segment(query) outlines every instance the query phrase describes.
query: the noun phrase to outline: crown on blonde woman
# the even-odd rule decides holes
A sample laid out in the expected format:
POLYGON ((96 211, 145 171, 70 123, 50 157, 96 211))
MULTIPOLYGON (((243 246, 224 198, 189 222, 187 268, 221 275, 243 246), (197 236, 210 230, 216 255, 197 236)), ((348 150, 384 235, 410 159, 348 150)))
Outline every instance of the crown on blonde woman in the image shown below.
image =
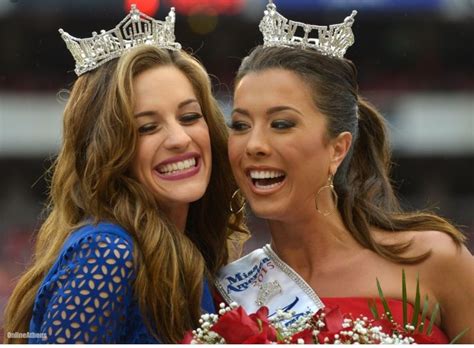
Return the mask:
POLYGON ((76 62, 75 71, 78 76, 86 72, 90 71, 115 58, 119 57, 126 51, 134 47, 145 45, 149 45, 172 50, 179 50, 182 46, 175 41, 174 27, 175 25, 175 12, 173 7, 164 21, 157 20, 139 11, 136 6, 132 4, 130 12, 116 27, 108 31, 102 30, 99 35, 94 31, 91 38, 75 38, 60 28, 59 31, 68 48, 76 62))
POLYGON ((354 36, 352 31, 352 27, 357 10, 352 11, 351 15, 345 18, 342 23, 326 26, 312 25, 290 20, 278 13, 276 6, 272 0, 269 0, 263 17, 260 23, 259 28, 263 35, 264 41, 264 47, 278 46, 283 47, 309 48, 314 49, 324 55, 341 58, 343 58, 346 51, 354 42, 354 36), (304 31, 304 36, 296 36, 297 29, 304 31))

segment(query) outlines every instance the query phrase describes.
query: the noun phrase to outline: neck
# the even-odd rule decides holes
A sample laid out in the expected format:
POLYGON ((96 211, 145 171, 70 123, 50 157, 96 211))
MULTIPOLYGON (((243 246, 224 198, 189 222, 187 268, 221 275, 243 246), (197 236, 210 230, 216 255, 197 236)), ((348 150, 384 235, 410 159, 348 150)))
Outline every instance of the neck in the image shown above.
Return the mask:
POLYGON ((176 205, 167 209, 164 209, 165 214, 170 220, 180 231, 184 233, 186 226, 187 219, 189 208, 189 204, 185 203, 187 204, 177 205, 176 205))
POLYGON ((339 212, 335 212, 328 216, 324 216, 316 212, 306 216, 284 221, 269 220, 269 225, 272 237, 272 248, 284 262, 305 278, 316 272, 323 272, 328 269, 328 266, 334 264, 334 260, 338 259, 342 255, 347 255, 348 250, 360 249, 362 248, 354 239, 344 225, 339 212))

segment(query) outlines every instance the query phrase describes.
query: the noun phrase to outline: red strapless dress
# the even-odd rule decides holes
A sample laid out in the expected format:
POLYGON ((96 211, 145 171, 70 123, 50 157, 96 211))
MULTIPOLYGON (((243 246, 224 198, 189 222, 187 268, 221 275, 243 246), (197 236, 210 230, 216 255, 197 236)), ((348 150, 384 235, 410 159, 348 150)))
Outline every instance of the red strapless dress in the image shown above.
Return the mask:
MULTIPOLYGON (((342 314, 351 314, 355 317, 362 315, 370 319, 374 319, 368 304, 368 299, 364 298, 321 298, 322 302, 328 307, 338 307, 342 314)), ((414 337, 417 343, 448 344, 449 342, 448 338, 442 330, 434 325, 431 334, 428 338, 429 342, 424 340, 419 342, 420 338, 414 337)), ((397 323, 403 324, 403 305, 401 300, 387 299, 388 304, 394 319, 397 323)), ((413 307, 410 303, 407 308, 408 318, 412 319, 413 307)), ((384 309, 379 299, 377 305, 378 313, 383 313, 384 309)), ((429 324, 426 322, 425 327, 429 324)))

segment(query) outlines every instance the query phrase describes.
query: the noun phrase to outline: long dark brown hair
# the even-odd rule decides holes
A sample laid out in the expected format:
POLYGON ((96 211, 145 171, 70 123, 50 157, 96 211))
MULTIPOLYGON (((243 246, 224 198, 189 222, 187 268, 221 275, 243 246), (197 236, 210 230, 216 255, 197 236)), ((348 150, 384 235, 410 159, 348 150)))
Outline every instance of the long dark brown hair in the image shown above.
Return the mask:
MULTIPOLYGON (((185 331, 197 326, 201 310, 202 281, 206 274, 214 274, 228 259, 226 244, 229 236, 236 231, 244 232, 241 215, 231 215, 228 209, 232 194, 236 187, 228 162, 227 151, 227 131, 223 116, 211 92, 211 83, 205 70, 196 59, 182 51, 171 51, 148 47, 142 47, 129 52, 121 57, 79 77, 73 87, 64 114, 62 147, 54 165, 51 183, 48 215, 37 236, 33 264, 20 279, 10 299, 5 312, 5 332, 27 332, 37 291, 40 284, 58 256, 64 242, 71 233, 91 218, 96 222, 104 220, 114 222, 125 228, 134 239, 134 257, 136 273, 134 292, 151 333, 163 342, 179 342, 185 331), (135 153, 138 136, 133 116, 133 78, 143 71, 161 65, 172 65, 184 73, 192 85, 200 104, 209 129, 212 154, 212 170, 209 187, 202 198, 190 205, 185 234, 180 232, 161 212, 157 201, 146 188, 130 175, 129 167, 135 153)), ((22 342, 26 341, 5 338, 5 342, 22 342)))
POLYGON ((314 103, 327 119, 327 136, 333 138, 346 131, 351 133, 353 137, 351 148, 335 175, 334 182, 335 189, 339 197, 338 208, 346 227, 356 240, 363 246, 394 262, 407 263, 416 263, 428 258, 430 251, 414 257, 401 256, 411 246, 411 242, 386 245, 377 242, 370 232, 371 226, 389 231, 420 231, 435 230, 448 233, 459 247, 465 240, 465 236, 446 220, 434 214, 424 211, 406 212, 402 210, 393 189, 389 176, 391 164, 391 155, 386 127, 384 119, 376 109, 358 94, 357 71, 353 63, 349 60, 325 56, 314 50, 282 47, 266 47, 258 46, 243 60, 236 77, 236 84, 247 74, 274 68, 278 68, 290 71, 298 75, 308 86, 312 94, 314 103))

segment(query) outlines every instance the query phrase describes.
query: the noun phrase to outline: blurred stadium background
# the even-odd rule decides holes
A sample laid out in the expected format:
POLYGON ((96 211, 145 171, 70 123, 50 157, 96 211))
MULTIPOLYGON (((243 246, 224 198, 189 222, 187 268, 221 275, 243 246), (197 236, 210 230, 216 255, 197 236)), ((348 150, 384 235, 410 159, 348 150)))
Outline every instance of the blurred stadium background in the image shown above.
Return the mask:
MULTIPOLYGON (((136 3, 141 10, 161 19, 173 5, 177 11, 176 39, 200 57, 212 76, 216 92, 227 114, 230 107, 232 80, 241 58, 262 39, 257 27, 267 0, 73 0, 0 0, 0 276, 0 308, 2 312, 16 279, 30 261, 32 241, 41 221, 47 190, 44 174, 55 155, 61 140, 61 117, 65 102, 61 90, 69 88, 75 79, 73 60, 56 30, 61 27, 76 37, 90 36, 92 31, 113 28, 128 12, 130 3, 136 3)), ((389 122, 394 156, 393 178, 404 206, 413 209, 428 208, 454 221, 468 236, 474 234, 474 46, 474 0, 275 0, 278 7, 286 16, 296 20, 320 24, 340 23, 353 9, 359 10, 354 27, 356 42, 345 55, 358 65, 361 92, 381 109, 389 122)), ((249 223, 255 235, 244 249, 251 250, 268 240, 265 224, 252 216, 249 223)), ((472 252, 474 244, 471 239, 470 246, 472 252)))

